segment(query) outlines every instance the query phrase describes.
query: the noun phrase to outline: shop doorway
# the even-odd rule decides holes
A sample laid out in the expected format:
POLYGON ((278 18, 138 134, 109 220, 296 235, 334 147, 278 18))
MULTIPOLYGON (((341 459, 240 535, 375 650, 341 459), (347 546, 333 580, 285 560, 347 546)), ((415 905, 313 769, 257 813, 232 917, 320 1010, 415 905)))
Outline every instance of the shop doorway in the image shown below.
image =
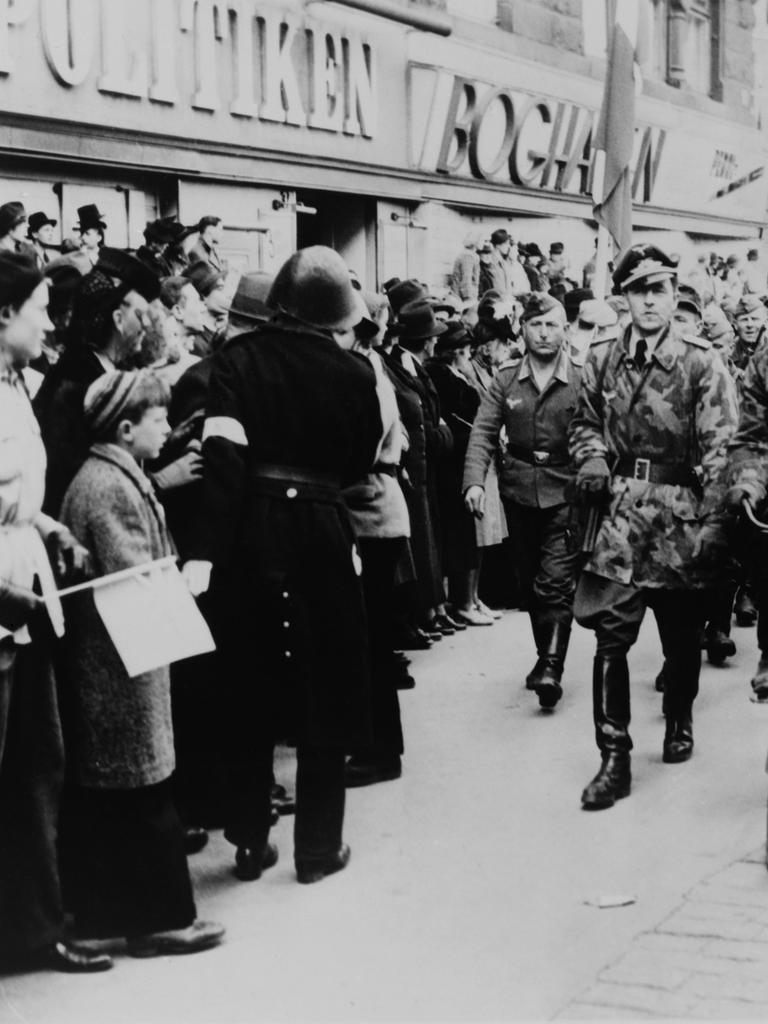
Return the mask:
POLYGON ((376 252, 375 245, 376 201, 372 198, 303 189, 296 192, 296 226, 297 248, 301 249, 313 245, 326 245, 338 251, 349 267, 357 273, 364 287, 374 289, 376 284, 376 252))

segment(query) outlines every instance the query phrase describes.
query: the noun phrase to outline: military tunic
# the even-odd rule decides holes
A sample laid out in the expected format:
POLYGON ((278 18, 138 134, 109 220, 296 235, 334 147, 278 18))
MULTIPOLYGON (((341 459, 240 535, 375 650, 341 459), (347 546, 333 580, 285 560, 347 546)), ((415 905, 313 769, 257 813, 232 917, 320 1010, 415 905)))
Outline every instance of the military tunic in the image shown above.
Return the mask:
MULTIPOLYGON (((626 472, 613 476, 611 505, 603 519, 593 554, 585 567, 586 571, 621 584, 651 589, 687 589, 708 586, 717 578, 718 567, 709 559, 694 558, 702 525, 717 525, 724 481, 725 450, 738 422, 736 387, 720 357, 707 341, 697 336, 664 332, 642 372, 637 370, 629 354, 630 328, 620 340, 597 341, 591 348, 584 369, 579 405, 571 426, 569 447, 576 468, 592 457, 604 457, 610 466, 640 460, 681 469, 698 467, 699 487, 679 483, 656 483, 634 478, 626 472)), ((636 468, 637 477, 645 475, 647 466, 641 461, 636 468)))

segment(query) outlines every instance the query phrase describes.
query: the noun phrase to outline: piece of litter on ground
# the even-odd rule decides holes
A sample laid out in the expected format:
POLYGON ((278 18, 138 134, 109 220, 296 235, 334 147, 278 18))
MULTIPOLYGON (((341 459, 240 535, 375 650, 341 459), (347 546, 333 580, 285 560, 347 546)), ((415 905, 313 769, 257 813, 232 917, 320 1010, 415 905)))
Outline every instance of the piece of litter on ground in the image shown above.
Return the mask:
POLYGON ((598 893, 586 899, 584 902, 587 905, 602 909, 627 906, 635 904, 637 897, 633 895, 624 893, 598 893))

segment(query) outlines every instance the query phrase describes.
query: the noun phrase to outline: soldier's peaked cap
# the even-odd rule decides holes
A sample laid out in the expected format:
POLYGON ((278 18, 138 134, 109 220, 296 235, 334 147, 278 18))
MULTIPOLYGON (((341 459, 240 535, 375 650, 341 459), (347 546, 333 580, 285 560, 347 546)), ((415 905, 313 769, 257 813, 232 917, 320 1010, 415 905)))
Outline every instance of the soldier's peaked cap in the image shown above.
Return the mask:
POLYGON ((615 287, 623 291, 630 287, 637 282, 655 276, 675 278, 677 274, 677 260, 671 257, 655 245, 639 243, 631 246, 622 253, 612 276, 615 287))

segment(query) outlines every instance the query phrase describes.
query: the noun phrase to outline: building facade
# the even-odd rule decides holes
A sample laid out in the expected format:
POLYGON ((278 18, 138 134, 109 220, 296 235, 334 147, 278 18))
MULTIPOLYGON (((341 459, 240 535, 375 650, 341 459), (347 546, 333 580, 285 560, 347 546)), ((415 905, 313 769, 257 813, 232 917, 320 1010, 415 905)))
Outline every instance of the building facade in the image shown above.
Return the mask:
MULTIPOLYGON (((416 276, 441 286, 468 231, 507 226, 515 238, 541 245, 563 240, 575 267, 592 254, 595 225, 591 219, 594 155, 591 144, 605 75, 606 5, 611 0, 351 0, 346 2, 230 0, 0 0, 0 201, 17 199, 56 218, 64 235, 74 227, 77 207, 94 201, 106 216, 108 244, 138 247, 146 221, 173 213, 190 225, 207 213, 224 218, 224 251, 234 268, 276 269, 295 247, 320 242, 335 246, 370 288, 393 276, 416 276)), ((632 179, 637 237, 659 239, 686 260, 702 247, 742 253, 762 231, 768 196, 765 135, 761 125, 754 62, 766 10, 748 0, 643 0, 642 67, 632 179)))

